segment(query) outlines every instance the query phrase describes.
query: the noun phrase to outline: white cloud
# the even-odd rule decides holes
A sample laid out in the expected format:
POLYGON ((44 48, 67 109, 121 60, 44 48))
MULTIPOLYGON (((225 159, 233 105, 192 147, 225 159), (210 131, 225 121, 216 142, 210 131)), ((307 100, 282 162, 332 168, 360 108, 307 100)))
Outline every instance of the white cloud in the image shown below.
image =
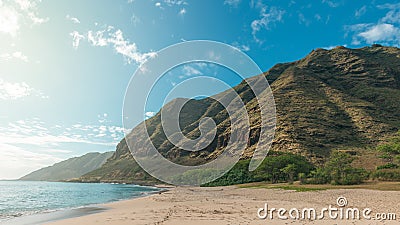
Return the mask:
POLYGON ((377 8, 383 10, 387 10, 387 13, 375 23, 367 23, 344 26, 347 32, 347 36, 350 32, 352 35, 352 44, 358 45, 364 42, 368 44, 377 43, 398 46, 400 45, 400 3, 395 4, 390 4, 378 5, 377 8))
MULTIPOLYGON (((332 45, 332 46, 321 47, 324 49, 329 50, 330 50, 335 48, 341 45, 332 45)), ((346 43, 345 45, 342 45, 343 47, 347 47, 346 43)))
POLYGON ((389 10, 384 17, 380 19, 381 24, 382 23, 386 23, 399 24, 400 22, 400 3, 396 3, 398 4, 386 4, 377 6, 378 9, 387 10, 389 10))
POLYGON ((322 19, 321 15, 317 14, 316 13, 314 17, 317 21, 321 21, 322 19))
POLYGON ((305 17, 303 13, 300 13, 298 14, 299 24, 304 24, 305 26, 309 26, 311 22, 310 20, 305 17))
POLYGON ((368 44, 378 43, 396 45, 400 44, 400 29, 392 24, 382 23, 376 24, 357 24, 345 27, 348 31, 354 33, 353 35, 352 44, 358 45, 364 42, 368 44))
POLYGON ((388 9, 392 10, 399 9, 400 7, 400 3, 390 4, 392 3, 385 3, 387 4, 378 5, 377 8, 380 9, 388 9))
POLYGON ((150 112, 146 112, 145 115, 145 119, 148 119, 154 116, 155 114, 156 116, 156 112, 148 111, 150 112))
POLYGON ((176 6, 185 5, 189 4, 185 1, 181 0, 163 0, 163 4, 164 3, 169 6, 170 6, 178 5, 176 6))
POLYGON ((118 143, 116 141, 121 139, 124 135, 124 129, 118 126, 101 124, 99 125, 90 125, 76 124, 68 127, 64 126, 52 126, 50 127, 38 119, 34 119, 32 120, 22 120, 15 122, 10 122, 5 126, 0 127, 0 143, 3 143, 17 146, 20 145, 28 145, 34 148, 38 148, 47 149, 67 143, 80 144, 86 144, 100 146, 105 146, 114 147, 118 143), (98 135, 110 137, 112 135, 117 138, 96 139, 90 138, 98 135))
POLYGON ((328 0, 322 0, 322 3, 324 3, 328 5, 329 7, 334 8, 338 7, 342 4, 339 2, 328 0))
POLYGON ((175 78, 182 80, 186 78, 194 77, 199 76, 206 74, 212 75, 210 74, 216 75, 217 70, 218 66, 216 64, 203 62, 191 62, 177 67, 167 73, 168 77, 173 77, 173 80, 169 80, 171 81, 171 85, 174 86, 176 85, 178 80, 175 80, 175 78))
POLYGON ((47 166, 51 165, 62 160, 61 158, 56 157, 51 154, 47 154, 31 152, 15 146, 3 143, 0 143, 0 179, 15 179, 27 174, 28 173, 41 168, 47 166))
POLYGON ((15 37, 21 26, 21 22, 28 25, 37 24, 41 24, 46 22, 50 19, 46 18, 41 18, 37 15, 38 3, 40 3, 40 0, 16 0, 12 1, 0 1, 0 32, 13 36, 15 37))
POLYGON ((17 83, 13 83, 5 81, 4 80, 0 78, 0 100, 13 100, 22 98, 33 95, 42 98, 48 98, 48 96, 44 96, 42 92, 31 87, 27 84, 25 82, 17 83))
POLYGON ((385 16, 386 17, 384 17, 380 20, 385 23, 400 23, 400 11, 396 10, 392 10, 388 12, 385 16))
POLYGON ((70 16, 71 15, 66 15, 66 19, 71 21, 71 22, 76 24, 80 24, 80 20, 78 18, 70 16))
POLYGON ((20 6, 21 10, 25 10, 23 11, 27 10, 32 9, 30 8, 34 7, 34 3, 29 0, 15 0, 16 3, 20 6))
POLYGON ((105 29, 96 31, 89 30, 86 34, 81 34, 75 30, 69 34, 73 37, 73 47, 78 48, 81 40, 87 40, 92 46, 103 47, 109 46, 113 48, 115 52, 123 56, 125 60, 129 63, 142 63, 148 59, 156 56, 155 52, 142 53, 138 51, 137 45, 124 38, 123 32, 119 29, 115 29, 113 26, 109 26, 105 29))
POLYGON ((87 38, 89 42, 92 46, 106 46, 108 45, 108 41, 106 37, 104 37, 104 33, 106 32, 110 32, 113 27, 110 27, 106 29, 108 30, 92 31, 88 31, 87 36, 87 38))
POLYGON ((15 36, 20 27, 19 22, 19 16, 17 11, 13 8, 7 6, 1 5, 4 3, 0 2, 0 32, 8 34, 12 36, 15 36))
POLYGON ((244 52, 250 51, 250 47, 249 45, 241 44, 237 42, 233 42, 232 45, 238 49, 244 52))
POLYGON ((112 44, 116 52, 124 56, 124 57, 128 62, 129 63, 134 62, 138 63, 142 63, 148 59, 156 56, 156 52, 143 53, 143 54, 139 52, 135 43, 131 43, 127 40, 124 39, 123 34, 121 30, 118 30, 113 33, 110 34, 111 38, 108 39, 108 43, 112 44))
POLYGON ((283 20, 283 16, 286 12, 275 7, 270 7, 268 11, 266 6, 262 5, 260 11, 260 19, 259 19, 252 21, 251 26, 252 30, 252 34, 254 38, 257 42, 262 42, 256 36, 257 32, 258 32, 263 28, 269 30, 270 30, 272 25, 273 25, 277 22, 282 22, 283 20))
POLYGON ((179 15, 185 15, 187 12, 185 8, 183 8, 179 11, 179 15))
POLYGON ((358 45, 361 44, 361 41, 358 35, 361 32, 365 31, 368 27, 372 26, 372 24, 355 24, 353 25, 347 25, 343 28, 346 30, 345 38, 346 37, 350 34, 348 33, 352 33, 352 42, 350 42, 354 45, 358 45))
POLYGON ((186 14, 187 12, 186 8, 182 7, 189 4, 185 1, 181 0, 160 0, 154 3, 155 7, 156 7, 163 10, 167 7, 172 7, 175 9, 176 7, 180 7, 181 8, 178 12, 178 15, 182 16, 186 14))
POLYGON ((196 69, 191 66, 187 65, 184 65, 182 71, 185 76, 201 75, 203 74, 200 70, 196 69))
POLYGON ((144 54, 138 52, 138 51, 137 47, 135 43, 131 43, 127 40, 124 39, 123 34, 121 30, 117 30, 116 32, 111 34, 111 38, 108 39, 108 42, 112 44, 116 52, 124 56, 126 60, 130 63, 133 61, 139 63, 143 63, 146 59, 151 58, 156 56, 155 52, 144 53, 144 54))
POLYGON ((0 142, 4 143, 17 144, 29 145, 33 146, 46 147, 50 147, 56 145, 56 146, 63 143, 74 143, 87 144, 96 145, 115 146, 115 143, 104 142, 87 140, 82 138, 71 136, 60 135, 42 134, 43 135, 34 136, 20 135, 6 136, 0 137, 0 142))
POLYGON ((391 24, 387 24, 383 23, 385 24, 378 24, 373 26, 362 32, 357 35, 358 36, 364 39, 369 44, 371 44, 380 41, 389 42, 397 40, 399 40, 400 34, 400 29, 391 24))
POLYGON ((185 5, 189 5, 188 4, 186 1, 181 0, 162 0, 158 1, 154 4, 156 8, 157 7, 161 9, 165 9, 165 6, 172 7, 177 7, 185 5))
POLYGON ((224 5, 228 5, 232 7, 238 7, 238 6, 241 2, 241 0, 225 0, 224 3, 224 5))
POLYGON ((15 0, 15 2, 19 5, 22 12, 23 13, 25 13, 30 20, 35 24, 41 24, 46 22, 50 19, 48 18, 41 18, 37 16, 37 4, 41 2, 41 0, 15 0))
POLYGON ((28 16, 31 20, 33 23, 34 24, 41 24, 46 22, 49 21, 49 18, 41 18, 37 17, 35 13, 31 12, 30 13, 29 11, 28 16))
POLYGON ((240 50, 245 52, 250 51, 250 47, 247 45, 243 45, 239 46, 239 48, 240 50))
POLYGON ((222 56, 219 54, 215 53, 215 51, 211 50, 208 52, 208 57, 210 61, 220 61, 222 56))
POLYGON ((16 52, 9 54, 11 53, 5 53, 0 55, 0 60, 4 60, 7 61, 14 59, 23 60, 21 61, 28 62, 28 57, 22 53, 18 51, 16 52))
POLYGON ((357 24, 346 26, 345 25, 345 29, 349 31, 359 32, 360 30, 364 30, 372 26, 374 24, 370 23, 359 23, 361 24, 357 24))
MULTIPOLYGON (((99 124, 93 125, 81 124, 77 124, 70 126, 57 125, 49 126, 36 117, 32 119, 20 120, 0 125, 0 179, 15 179, 40 168, 51 165, 64 159, 77 155, 81 155, 82 149, 88 149, 85 151, 99 151, 99 149, 111 150, 114 149, 118 142, 124 135, 124 129, 118 126, 107 124, 99 124)), ((102 114, 103 117, 107 117, 107 114, 102 114)))
POLYGON ((367 9, 367 8, 365 5, 363 6, 359 9, 355 11, 355 17, 358 18, 362 16, 366 13, 367 9))
POLYGON ((73 48, 77 49, 79 46, 81 40, 85 39, 85 36, 84 36, 77 31, 74 31, 70 33, 70 37, 71 35, 73 40, 72 43, 73 48))

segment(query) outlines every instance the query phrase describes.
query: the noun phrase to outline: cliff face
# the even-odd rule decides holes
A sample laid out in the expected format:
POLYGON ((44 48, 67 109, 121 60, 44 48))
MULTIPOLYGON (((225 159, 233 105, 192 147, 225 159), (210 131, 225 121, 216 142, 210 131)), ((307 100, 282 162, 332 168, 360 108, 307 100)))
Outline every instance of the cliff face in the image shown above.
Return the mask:
MULTIPOLYGON (((266 76, 270 84, 276 104, 277 122, 275 137, 272 146, 273 150, 299 153, 306 156, 316 163, 322 163, 332 150, 345 150, 359 156, 358 163, 367 168, 373 168, 379 161, 371 151, 367 149, 374 146, 380 141, 394 134, 400 127, 400 49, 391 47, 374 46, 357 49, 348 49, 341 46, 331 50, 318 49, 313 51, 306 57, 296 62, 279 64, 260 76, 266 76)), ((184 107, 180 116, 181 129, 187 137, 193 139, 199 136, 198 123, 204 117, 212 117, 218 126, 217 136, 209 146, 198 152, 186 152, 175 147, 166 139, 161 126, 159 113, 146 121, 150 137, 159 152, 172 161, 187 165, 199 164, 211 160, 223 150, 229 140, 230 130, 230 121, 222 105, 209 98, 199 100, 190 100, 184 107)), ((124 180, 134 182, 153 179, 140 169, 134 161, 124 140, 122 140, 111 158, 99 169, 84 175, 81 179, 87 181, 99 181, 124 180)), ((234 88, 243 100, 249 113, 251 126, 250 139, 244 158, 251 157, 254 145, 258 141, 260 129, 260 118, 258 105, 253 93, 244 81, 234 88)), ((143 135, 134 131, 132 133, 134 141, 139 144, 143 141, 143 135)), ((183 99, 177 99, 164 106, 167 110, 183 99)), ((226 95, 226 91, 217 95, 226 95)))

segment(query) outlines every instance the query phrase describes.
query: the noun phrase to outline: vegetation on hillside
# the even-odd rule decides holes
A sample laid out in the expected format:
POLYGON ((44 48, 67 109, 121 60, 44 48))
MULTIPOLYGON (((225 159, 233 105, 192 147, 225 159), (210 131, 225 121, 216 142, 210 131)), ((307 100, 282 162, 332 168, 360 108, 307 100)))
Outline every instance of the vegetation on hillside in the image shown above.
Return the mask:
POLYGON ((385 160, 386 164, 377 167, 376 171, 372 174, 372 178, 380 180, 389 181, 400 181, 400 168, 399 170, 400 162, 400 130, 395 136, 391 138, 385 143, 377 146, 377 151, 381 153, 380 157, 385 160))
POLYGON ((386 164, 379 166, 373 171, 368 171, 363 168, 357 168, 352 165, 355 157, 344 151, 334 151, 322 166, 315 166, 304 157, 296 154, 273 152, 266 158, 258 169, 253 172, 248 171, 249 160, 240 161, 233 169, 223 176, 215 181, 208 184, 205 186, 213 186, 237 184, 252 182, 260 182, 260 181, 272 183, 286 182, 291 183, 296 180, 300 180, 300 184, 321 184, 344 185, 353 185, 360 184, 369 179, 375 179, 383 181, 400 181, 400 131, 393 137, 389 138, 386 143, 378 145, 375 149, 380 153, 380 157, 386 161, 386 164))
POLYGON ((316 167, 304 157, 299 155, 288 153, 280 153, 276 152, 266 157, 266 158, 257 170, 253 172, 249 172, 248 169, 249 160, 242 160, 231 170, 225 175, 213 182, 207 184, 204 186, 216 186, 238 184, 252 182, 258 182, 262 181, 266 182, 275 183, 285 182, 292 183, 296 180, 300 180, 304 184, 323 184, 346 185, 360 184, 361 183, 368 178, 368 172, 362 168, 354 168, 351 164, 354 159, 352 156, 344 152, 336 152, 332 153, 328 161, 321 167, 316 167))
POLYGON ((298 179, 298 174, 310 174, 311 171, 315 169, 314 167, 305 157, 298 155, 290 153, 275 152, 271 152, 264 160, 260 166, 254 171, 250 172, 248 168, 250 160, 242 160, 237 163, 231 170, 224 175, 218 179, 212 182, 203 186, 220 186, 253 182, 266 181, 273 183, 293 181, 298 179))
POLYGON ((326 163, 322 167, 318 168, 309 175, 310 178, 301 180, 302 183, 317 184, 323 184, 346 185, 350 185, 359 184, 368 178, 368 173, 365 169, 361 168, 355 168, 351 165, 354 160, 354 157, 347 153, 338 151, 339 152, 333 152, 326 163))

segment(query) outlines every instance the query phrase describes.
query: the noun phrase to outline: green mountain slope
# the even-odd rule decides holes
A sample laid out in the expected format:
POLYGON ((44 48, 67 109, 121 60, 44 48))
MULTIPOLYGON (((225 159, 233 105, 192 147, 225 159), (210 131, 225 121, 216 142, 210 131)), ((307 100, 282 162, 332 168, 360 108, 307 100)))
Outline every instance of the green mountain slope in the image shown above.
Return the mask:
POLYGON ((99 168, 113 155, 113 152, 99 153, 88 153, 82 156, 78 157, 71 158, 61 162, 57 163, 52 166, 46 167, 33 172, 20 178, 20 180, 39 181, 55 181, 66 180, 79 177, 89 172, 99 168))
MULTIPOLYGON (((368 169, 382 163, 369 149, 386 138, 393 135, 400 127, 400 48, 374 46, 357 49, 351 49, 340 47, 331 50, 317 49, 297 62, 278 64, 262 75, 268 79, 276 101, 277 123, 275 137, 271 150, 297 153, 305 156, 316 164, 322 164, 333 150, 351 151, 357 158, 356 163, 368 169)), ((191 100, 184 107, 180 116, 180 126, 186 136, 193 139, 199 136, 198 123, 204 117, 212 117, 218 126, 217 136, 209 146, 199 152, 189 152, 176 148, 166 139, 161 126, 159 113, 146 121, 150 138, 160 153, 172 161, 186 165, 193 165, 206 162, 216 157, 226 147, 230 133, 230 122, 226 112, 221 105, 210 98, 198 100, 191 100)), ((81 177, 81 181, 119 181, 140 182, 153 181, 134 161, 124 140, 122 140, 111 158, 100 168, 81 177)), ((250 140, 243 158, 250 158, 259 138, 260 128, 260 117, 257 101, 246 83, 243 82, 234 88, 243 100, 249 113, 251 125, 250 140)), ((132 140, 138 147, 144 140, 143 135, 136 128, 131 133, 132 140)), ((164 106, 166 110, 174 108, 174 104, 184 99, 177 99, 164 106)), ((226 91, 217 95, 225 97, 226 91)))

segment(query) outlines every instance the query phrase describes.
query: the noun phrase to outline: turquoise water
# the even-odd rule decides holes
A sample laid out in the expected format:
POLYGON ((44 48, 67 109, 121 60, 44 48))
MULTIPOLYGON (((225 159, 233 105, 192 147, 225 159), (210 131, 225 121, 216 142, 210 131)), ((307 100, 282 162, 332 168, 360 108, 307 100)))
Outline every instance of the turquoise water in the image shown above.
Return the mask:
POLYGON ((144 196, 159 191, 160 189, 127 184, 109 184, 95 183, 91 184, 81 183, 43 182, 26 181, 0 181, 0 222, 6 220, 13 218, 37 213, 48 212, 64 209, 73 208, 115 201, 144 196))

